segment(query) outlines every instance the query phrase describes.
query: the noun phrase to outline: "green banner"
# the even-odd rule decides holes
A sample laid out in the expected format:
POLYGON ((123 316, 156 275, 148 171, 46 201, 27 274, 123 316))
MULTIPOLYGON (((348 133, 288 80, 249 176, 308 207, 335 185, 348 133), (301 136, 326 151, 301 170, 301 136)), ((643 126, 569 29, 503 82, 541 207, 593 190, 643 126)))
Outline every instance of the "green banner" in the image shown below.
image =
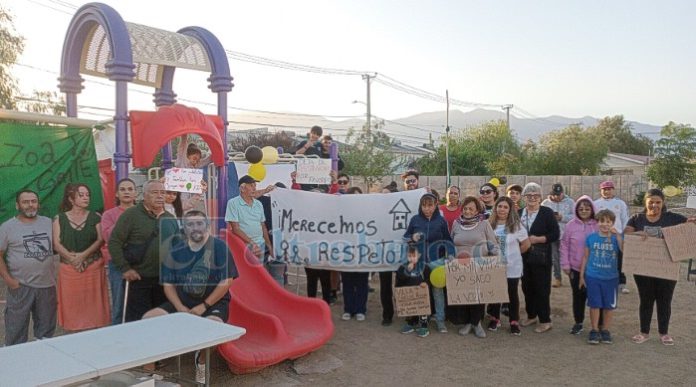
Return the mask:
POLYGON ((70 128, 53 126, 25 124, 9 122, 0 122, 0 222, 3 222, 16 214, 15 194, 22 189, 32 189, 40 195, 40 214, 51 218, 57 214, 65 186, 69 183, 85 183, 91 189, 91 210, 102 211, 103 200, 97 161, 91 128, 70 128))

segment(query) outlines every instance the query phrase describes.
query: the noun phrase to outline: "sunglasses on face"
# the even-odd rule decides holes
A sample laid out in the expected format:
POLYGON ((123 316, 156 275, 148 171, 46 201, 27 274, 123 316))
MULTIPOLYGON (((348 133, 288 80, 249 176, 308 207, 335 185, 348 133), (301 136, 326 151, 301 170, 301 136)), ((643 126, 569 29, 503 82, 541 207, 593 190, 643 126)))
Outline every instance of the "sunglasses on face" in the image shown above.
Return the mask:
POLYGON ((417 179, 408 179, 404 181, 406 182, 404 183, 409 184, 415 184, 417 181, 417 179))
POLYGON ((486 195, 489 194, 493 192, 493 190, 489 189, 483 189, 478 192, 482 195, 486 195))
POLYGON ((345 185, 348 184, 348 180, 338 180, 337 183, 341 185, 345 185))

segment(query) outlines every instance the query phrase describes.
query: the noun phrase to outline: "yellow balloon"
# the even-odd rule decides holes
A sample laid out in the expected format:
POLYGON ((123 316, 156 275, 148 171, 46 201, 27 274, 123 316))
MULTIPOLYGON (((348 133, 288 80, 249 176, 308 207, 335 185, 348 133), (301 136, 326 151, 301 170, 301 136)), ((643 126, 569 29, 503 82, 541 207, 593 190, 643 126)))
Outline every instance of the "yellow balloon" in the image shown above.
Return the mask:
POLYGON ((263 157, 261 161, 261 163, 266 164, 273 164, 277 162, 279 157, 277 149, 271 146, 266 146, 262 148, 263 157))
POLYGON ((679 189, 676 187, 669 185, 671 186, 668 186, 664 187, 663 191, 666 197, 671 197, 675 196, 679 194, 679 189))
POLYGON ((266 170, 264 164, 260 162, 255 164, 251 164, 248 170, 248 175, 255 179, 255 180, 260 182, 264 179, 266 175, 266 170))
POLYGON ((446 285, 446 279, 445 270, 444 266, 439 266, 431 271, 430 276, 430 281, 432 285, 437 288, 444 288, 446 285))
POLYGON ((497 187, 501 184, 500 183, 499 179, 494 177, 495 178, 490 179, 489 182, 490 183, 497 187))

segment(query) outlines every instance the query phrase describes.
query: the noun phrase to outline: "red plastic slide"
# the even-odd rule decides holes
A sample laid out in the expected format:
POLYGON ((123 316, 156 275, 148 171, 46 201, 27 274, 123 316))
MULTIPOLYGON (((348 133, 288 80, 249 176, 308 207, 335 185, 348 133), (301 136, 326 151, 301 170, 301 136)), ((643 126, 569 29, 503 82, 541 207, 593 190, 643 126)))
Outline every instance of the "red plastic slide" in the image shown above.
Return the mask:
POLYGON ((258 261, 246 248, 241 240, 227 231, 225 235, 239 273, 239 278, 233 281, 230 291, 232 295, 228 323, 246 328, 247 333, 239 339, 218 346, 218 351, 227 362, 231 371, 237 374, 250 373, 285 360, 298 358, 321 347, 333 336, 334 327, 329 306, 321 299, 301 297, 285 290, 275 282, 258 261))

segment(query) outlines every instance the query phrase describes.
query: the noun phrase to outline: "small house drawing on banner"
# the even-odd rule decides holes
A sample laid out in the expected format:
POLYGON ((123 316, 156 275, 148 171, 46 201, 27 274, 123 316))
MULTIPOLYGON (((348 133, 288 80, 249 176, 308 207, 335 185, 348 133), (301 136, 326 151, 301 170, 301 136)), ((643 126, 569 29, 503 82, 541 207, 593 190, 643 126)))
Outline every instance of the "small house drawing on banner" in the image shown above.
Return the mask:
POLYGON ((404 199, 400 199, 392 208, 389 212, 393 217, 393 230, 406 230, 408 223, 408 217, 411 212, 404 199))

